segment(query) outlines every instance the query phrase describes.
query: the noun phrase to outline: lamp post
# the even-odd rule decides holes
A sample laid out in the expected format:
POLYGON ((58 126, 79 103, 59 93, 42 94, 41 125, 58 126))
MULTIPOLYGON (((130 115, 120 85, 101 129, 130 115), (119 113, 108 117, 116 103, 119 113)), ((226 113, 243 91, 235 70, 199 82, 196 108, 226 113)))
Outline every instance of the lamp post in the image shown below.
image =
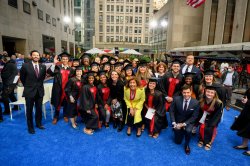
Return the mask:
MULTIPOLYGON (((164 46, 163 45, 163 34, 164 28, 168 26, 168 22, 166 20, 162 20, 161 23, 162 30, 161 41, 161 56, 163 54, 163 50, 164 46)), ((166 48, 166 47, 165 46, 165 48, 166 48)), ((164 48, 164 50, 165 50, 165 49, 164 48)))
MULTIPOLYGON (((152 41, 153 39, 152 45, 153 55, 154 53, 154 49, 155 43, 154 36, 155 38, 154 33, 154 31, 157 26, 157 21, 154 20, 150 22, 150 27, 152 30, 153 34, 152 37, 153 35, 152 41)), ((153 57, 154 59, 152 60, 155 60, 155 56, 153 57)))
MULTIPOLYGON (((70 49, 69 38, 68 36, 69 24, 71 21, 70 17, 69 16, 65 16, 63 19, 63 23, 64 22, 67 29, 66 28, 67 32, 67 50, 69 53, 70 49)), ((80 24, 82 21, 80 17, 75 17, 75 22, 76 24, 80 24)), ((73 52, 75 58, 75 40, 73 43, 73 52)), ((76 28, 75 27, 72 31, 72 32, 75 31, 76 28)))
POLYGON ((71 20, 69 16, 65 16, 63 19, 64 24, 65 22, 67 36, 67 51, 69 51, 69 43, 68 34, 69 24, 71 20))

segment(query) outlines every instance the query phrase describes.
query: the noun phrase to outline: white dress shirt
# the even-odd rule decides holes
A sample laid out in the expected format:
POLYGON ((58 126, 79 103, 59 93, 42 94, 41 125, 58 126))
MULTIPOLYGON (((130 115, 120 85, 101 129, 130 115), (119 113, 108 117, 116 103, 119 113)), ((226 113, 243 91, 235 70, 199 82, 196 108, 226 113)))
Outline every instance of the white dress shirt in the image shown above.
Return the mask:
POLYGON ((187 64, 183 67, 182 72, 182 74, 185 74, 187 67, 188 67, 188 72, 191 72, 193 67, 193 65, 189 65, 189 67, 187 64))

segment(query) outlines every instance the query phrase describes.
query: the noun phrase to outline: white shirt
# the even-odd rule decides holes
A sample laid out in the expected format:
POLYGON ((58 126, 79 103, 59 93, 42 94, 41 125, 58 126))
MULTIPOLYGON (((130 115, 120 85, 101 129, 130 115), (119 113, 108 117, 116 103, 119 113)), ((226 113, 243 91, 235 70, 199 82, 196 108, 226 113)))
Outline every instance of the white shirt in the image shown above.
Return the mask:
MULTIPOLYGON (((187 101, 187 110, 189 105, 189 104, 191 100, 191 96, 187 101)), ((186 99, 183 98, 183 109, 184 111, 185 103, 186 99)))
POLYGON ((182 74, 185 74, 187 67, 188 67, 188 72, 191 72, 192 70, 193 65, 189 65, 189 67, 187 64, 183 67, 182 72, 182 74))
POLYGON ((67 64, 67 66, 62 64, 62 68, 66 70, 69 66, 67 64))
POLYGON ((226 75, 226 76, 225 80, 223 84, 228 86, 232 86, 233 82, 232 83, 233 77, 234 72, 228 72, 226 75))
POLYGON ((38 72, 39 74, 39 63, 37 63, 35 64, 32 60, 32 63, 35 71, 35 66, 37 66, 38 72))

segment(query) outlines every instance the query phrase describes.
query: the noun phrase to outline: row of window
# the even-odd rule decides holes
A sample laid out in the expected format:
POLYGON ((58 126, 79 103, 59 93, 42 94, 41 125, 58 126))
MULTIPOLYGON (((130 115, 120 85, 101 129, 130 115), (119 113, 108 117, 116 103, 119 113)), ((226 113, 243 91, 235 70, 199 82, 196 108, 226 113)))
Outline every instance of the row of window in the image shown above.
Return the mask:
MULTIPOLYGON (((122 34, 124 33, 123 29, 124 30, 123 26, 107 26, 106 28, 106 32, 109 33, 109 32, 113 33, 114 32, 122 34)), ((141 34, 142 32, 142 27, 134 27, 134 31, 133 32, 133 27, 130 27, 126 26, 125 29, 125 33, 129 33, 133 34, 131 33, 137 34, 141 34)), ((99 32, 102 33, 103 31, 103 27, 101 24, 99 27, 99 32)))
MULTIPOLYGON (((43 17, 43 11, 39 9, 37 9, 38 17, 38 19, 43 20, 44 20, 43 17)), ((49 24, 51 24, 51 19, 50 15, 46 13, 46 22, 49 24)), ((52 18, 52 25, 56 27, 56 19, 54 18, 52 18)))
MULTIPOLYGON (((112 0, 107 0, 107 2, 119 2, 117 3, 122 2, 133 3, 134 2, 139 3, 143 3, 143 0, 112 0)), ((145 3, 150 3, 151 0, 144 0, 145 1, 147 2, 145 3)))
MULTIPOLYGON (((107 36, 106 38, 106 42, 131 42, 138 43, 142 43, 142 41, 141 37, 134 37, 124 36, 126 37, 120 36, 114 36, 116 37, 112 36, 107 36)), ((103 36, 99 36, 99 42, 105 42, 103 36)), ((145 37, 145 43, 148 43, 149 39, 148 41, 148 37, 145 37)))
MULTIPOLYGON (((107 15, 106 20, 105 22, 110 23, 115 23, 119 24, 120 23, 124 23, 124 17, 125 19, 125 23, 135 23, 142 24, 142 17, 140 17, 134 16, 136 17, 130 16, 119 16, 107 15)), ((104 21, 103 19, 103 15, 99 15, 99 22, 103 22, 104 21)), ((146 17, 145 22, 147 25, 149 22, 149 17, 146 17)))
MULTIPOLYGON (((150 11, 150 7, 148 6, 146 6, 144 10, 146 11, 144 12, 143 11, 143 7, 141 6, 129 6, 113 5, 107 5, 106 7, 106 11, 109 12, 113 12, 115 11, 119 13, 119 12, 124 13, 122 12, 131 13, 135 12, 137 13, 149 13, 150 11)), ((99 10, 102 11, 103 11, 103 6, 101 3, 99 6, 99 10)))
MULTIPOLYGON (((18 5, 17 0, 8 0, 8 5, 12 6, 13 7, 18 8, 18 5)), ((26 12, 30 12, 30 3, 25 1, 26 0, 23 0, 23 7, 27 9, 24 9, 28 11, 26 12)), ((55 0, 52 0, 52 6, 55 7, 55 0)), ((33 1, 31 2, 34 4, 37 2, 33 1)), ((49 0, 46 1, 49 2, 49 0)))

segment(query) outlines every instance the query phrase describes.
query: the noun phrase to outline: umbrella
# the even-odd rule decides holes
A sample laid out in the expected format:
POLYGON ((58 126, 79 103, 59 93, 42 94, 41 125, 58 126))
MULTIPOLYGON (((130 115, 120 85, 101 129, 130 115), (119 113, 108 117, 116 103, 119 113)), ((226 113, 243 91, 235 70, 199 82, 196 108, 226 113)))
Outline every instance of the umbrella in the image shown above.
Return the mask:
POLYGON ((125 54, 138 55, 143 55, 141 53, 136 51, 132 49, 129 49, 120 53, 125 54))
POLYGON ((89 50, 84 53, 93 54, 103 54, 107 53, 97 48, 93 48, 89 50))

